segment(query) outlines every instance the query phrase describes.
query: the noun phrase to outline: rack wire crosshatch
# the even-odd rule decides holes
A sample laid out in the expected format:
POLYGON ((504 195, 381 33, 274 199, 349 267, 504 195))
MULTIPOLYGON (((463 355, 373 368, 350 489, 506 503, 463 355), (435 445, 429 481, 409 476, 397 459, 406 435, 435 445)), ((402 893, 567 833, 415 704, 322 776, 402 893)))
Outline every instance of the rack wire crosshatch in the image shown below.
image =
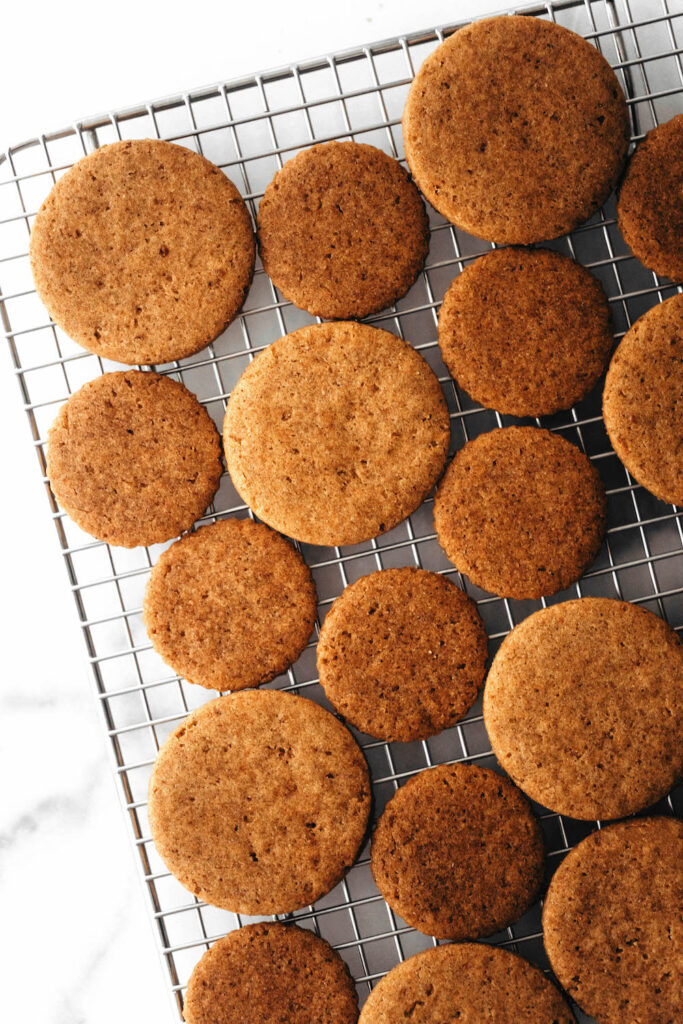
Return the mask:
MULTIPOLYGON (((33 288, 26 247, 32 219, 55 180, 77 159, 98 146, 121 138, 161 137, 196 149, 222 168, 242 192, 254 216, 265 187, 282 162, 312 143, 344 137, 370 143, 402 160, 400 118, 409 83, 423 58, 458 25, 449 25, 91 119, 13 147, 0 157, 0 311, 44 477, 46 432, 62 401, 85 382, 117 366, 82 350, 50 321, 33 288)), ((151 648, 141 621, 142 595, 149 570, 165 546, 130 550, 110 548, 81 532, 59 509, 45 482, 113 752, 123 801, 132 829, 178 1014, 187 978, 210 942, 243 923, 240 917, 197 902, 172 878, 154 851, 146 816, 146 785, 157 749, 188 711, 214 695, 174 677, 151 648)), ((446 559, 434 535, 430 500, 391 533, 348 550, 300 547, 316 578, 321 616, 346 584, 375 569, 414 564, 451 575, 477 602, 487 628, 492 654, 511 627, 542 605, 582 595, 616 596, 648 608, 683 631, 683 512, 660 502, 634 483, 612 451, 602 424, 599 388, 571 411, 535 421, 576 442, 596 463, 609 492, 608 535, 596 562, 575 587, 544 602, 510 601, 488 595, 461 578, 446 559)), ((680 0, 562 0, 522 10, 572 28, 598 46, 615 68, 627 94, 636 142, 652 127, 683 111, 683 5, 680 0)), ((374 982, 399 961, 436 942, 407 927, 384 903, 371 880, 367 847, 342 883, 314 906, 290 916, 328 939, 347 960, 363 1002, 374 982)), ((409 339, 437 372, 449 401, 454 449, 486 430, 517 421, 479 408, 454 385, 439 357, 435 321, 443 292, 464 265, 490 247, 458 231, 430 209, 432 236, 427 267, 403 301, 369 320, 409 339)), ((154 369, 180 380, 203 401, 220 428, 229 393, 247 363, 273 340, 313 319, 281 299, 259 264, 243 312, 214 343, 194 357, 154 369)), ((614 196, 591 221, 551 245, 579 260, 599 277, 610 299, 617 342, 636 317, 676 291, 634 260, 615 227, 614 196)), ((459 725, 425 742, 389 745, 357 734, 372 772, 376 816, 399 784, 426 766, 461 759, 495 767, 478 702, 459 725)), ((510 947, 546 969, 538 903, 516 924, 489 940, 510 947)), ((547 843, 549 873, 570 847, 595 827, 539 810, 547 843)), ((315 637, 292 670, 269 685, 292 689, 325 704, 315 673, 315 637)), ((199 523, 222 516, 249 514, 225 474, 214 503, 199 523)), ((674 793, 656 807, 662 814, 675 812, 674 793)))

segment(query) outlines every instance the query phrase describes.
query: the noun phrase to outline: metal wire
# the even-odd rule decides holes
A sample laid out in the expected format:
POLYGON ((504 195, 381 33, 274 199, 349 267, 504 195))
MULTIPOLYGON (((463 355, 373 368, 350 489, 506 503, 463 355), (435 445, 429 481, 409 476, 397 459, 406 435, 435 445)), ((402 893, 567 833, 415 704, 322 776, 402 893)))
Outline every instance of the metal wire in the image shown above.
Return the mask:
MULTIPOLYGON (((60 404, 83 383, 116 366, 77 347, 50 319, 35 295, 26 253, 34 213, 59 175, 93 147, 122 138, 161 137, 192 147, 222 167, 241 190, 254 216, 267 182, 286 159, 313 142, 343 137, 369 142, 402 159, 400 116, 409 84, 422 59, 458 25, 450 25, 82 121, 9 149, 0 159, 0 309, 78 613, 159 940, 179 1012, 185 984, 196 961, 211 942, 244 921, 192 898, 166 871, 151 842, 146 814, 146 785, 158 746, 189 710, 213 695, 172 675, 150 646, 141 621, 142 592, 151 567, 165 545, 130 551, 109 547, 86 536, 59 510, 45 478, 45 434, 60 404)), ((602 423, 599 393, 593 393, 571 411, 534 421, 577 442, 599 467, 610 498, 607 540, 594 566, 567 592, 541 602, 504 600, 481 592, 452 568, 435 539, 431 500, 387 535, 352 549, 301 548, 317 582, 322 614, 346 584, 375 569, 414 564, 452 576, 477 602, 491 640, 491 654, 512 626, 542 605, 582 595, 621 597, 655 611, 679 632, 683 627, 683 513, 656 500, 633 481, 612 451, 602 423)), ((624 85, 632 117, 634 140, 683 109, 683 7, 680 0, 569 0, 525 9, 530 15, 552 19, 584 35, 606 54, 624 85)), ((347 961, 363 1000, 376 980, 400 960, 436 942, 407 927, 384 903, 372 882, 367 848, 346 878, 328 897, 291 917, 329 939, 347 961)), ((430 210, 432 241, 425 272, 398 306, 369 319, 410 340, 436 370, 450 405, 454 449, 486 430, 517 421, 479 408, 454 385, 441 361, 436 340, 436 314, 445 289, 463 266, 490 247, 463 234, 430 210)), ((196 357, 155 368, 181 381, 201 399, 220 428, 229 393, 246 364, 275 338, 312 320, 278 295, 259 263, 244 311, 222 336, 196 357)), ((553 246, 586 264, 601 279, 611 303, 617 340, 642 313, 677 290, 636 262, 617 232, 613 198, 596 217, 553 246)), ((429 765, 462 760, 495 766, 478 703, 458 726, 425 742, 391 745, 356 734, 371 767, 376 815, 402 781, 429 765)), ((539 904, 516 924, 488 941, 512 947, 545 969, 539 904)), ((539 809, 552 870, 564 853, 594 827, 539 809)), ((315 675, 315 637, 295 666, 272 684, 326 703, 315 675)), ((214 504, 200 522, 249 513, 225 475, 214 504)), ((656 808, 663 813, 674 812, 674 794, 656 808)))

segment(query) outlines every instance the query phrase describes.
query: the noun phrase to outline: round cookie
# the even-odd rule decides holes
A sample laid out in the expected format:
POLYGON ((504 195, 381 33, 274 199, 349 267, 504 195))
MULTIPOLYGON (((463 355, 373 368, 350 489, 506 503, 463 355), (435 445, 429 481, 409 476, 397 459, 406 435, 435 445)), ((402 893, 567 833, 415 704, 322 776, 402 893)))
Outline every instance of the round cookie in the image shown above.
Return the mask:
POLYGON ((261 519, 284 534, 307 543, 328 546, 357 544, 387 531, 411 514, 434 486, 444 466, 450 437, 449 413, 438 380, 424 359, 406 342, 384 331, 350 321, 307 326, 283 337, 259 354, 244 371, 229 399, 224 425, 224 443, 229 471, 237 491, 261 519))
POLYGON ((531 799, 558 813, 583 820, 610 819, 626 816, 652 804, 665 795, 683 772, 683 655, 677 634, 653 613, 624 602, 601 598, 584 598, 558 604, 535 613, 514 628, 504 640, 489 671, 484 696, 484 718, 491 745, 502 767, 531 799))
POLYGON ((258 225, 259 244, 264 268, 282 294, 300 308, 325 319, 358 319, 388 307, 408 291, 423 266, 429 246, 428 218, 420 194, 399 162, 373 146, 351 142, 329 142, 303 150, 285 164, 267 187, 259 208, 258 225))
POLYGON ((680 911, 683 895, 683 823, 672 818, 654 817, 623 822, 592 833, 568 853, 551 880, 543 910, 544 945, 557 978, 576 1003, 601 1024, 622 1024, 633 1021, 642 1024, 672 1024, 683 1019, 683 990, 680 981, 683 970, 683 922, 680 911))
POLYGON ((359 1024, 392 1024, 409 1018, 412 1024, 444 1024, 447 1020, 460 1024, 482 1024, 486 1021, 505 1024, 575 1024, 575 1018, 557 988, 535 967, 520 957, 502 948, 475 943, 460 943, 440 946, 420 953, 399 964, 380 980, 369 996, 360 1015, 359 1024))
POLYGON ((683 113, 651 130, 632 155, 620 189, 617 207, 617 218, 619 229, 635 256, 648 268, 677 282, 683 282, 683 113))
POLYGON ((571 407, 593 389, 604 369, 612 347, 609 304, 600 283, 592 274, 569 258, 551 250, 514 247, 494 250, 471 263, 452 283, 444 297, 439 316, 439 346, 450 373, 476 402, 505 414, 524 417, 546 416, 571 407))
POLYGON ((346 964, 327 942, 310 931, 292 925, 268 922, 249 925, 232 932, 215 943, 202 957, 192 973, 184 999, 183 1014, 186 1024, 243 1024, 246 1020, 263 1024, 356 1024, 358 1017, 358 997, 346 964))
POLYGON ((415 568, 378 570, 347 587, 328 612, 321 629, 317 649, 318 674, 325 693, 338 712, 364 733, 392 742, 425 739, 455 724, 473 704, 483 684, 487 651, 487 635, 475 605, 462 590, 441 575, 415 568))
POLYGON ((605 425, 614 450, 629 472, 639 483, 665 502, 683 506, 683 295, 677 294, 648 311, 632 326, 620 343, 610 363, 603 393, 603 413, 605 425))
POLYGON ((347 729, 333 716, 311 701, 275 690, 248 690, 215 699, 191 713, 166 741, 157 756, 149 784, 148 816, 155 847, 167 867, 185 888, 208 903, 243 915, 286 914, 311 904, 337 884, 354 861, 365 834, 371 801, 369 775, 363 755, 347 729))
POLYGON ((190 149, 154 139, 122 141, 102 147, 79 161, 57 181, 38 213, 31 233, 30 260, 37 292, 54 321, 81 346, 108 359, 129 364, 161 364, 186 357, 205 347, 224 330, 240 309, 251 281, 256 251, 249 213, 236 187, 217 167, 190 149))
POLYGON ((544 875, 544 845, 541 829, 524 795, 505 778, 491 770, 472 765, 443 765, 420 772, 393 795, 378 822, 372 839, 371 868, 376 884, 389 906, 411 926, 436 938, 463 939, 489 935, 516 921, 536 900, 544 875))
POLYGON ((151 372, 131 370, 104 374, 81 387, 60 410, 48 433, 46 464, 51 487, 60 505, 81 529, 106 543, 127 547, 165 542, 190 528, 214 497, 222 471, 220 439, 212 419, 191 392, 178 382, 151 372))
POLYGON ((614 72, 596 48, 568 29, 536 17, 505 16, 478 21, 459 29, 426 58, 412 83, 403 114, 403 133, 406 157, 414 179, 431 204, 449 220, 472 235, 500 243, 529 243, 551 239, 570 231, 600 208, 617 182, 628 150, 629 122, 626 100, 614 72))
POLYGON ((441 483, 435 497, 434 520, 438 539, 449 559, 479 587, 500 596, 521 599, 536 599, 563 590, 575 582, 596 556, 605 531, 606 491, 598 473, 584 454, 559 435, 533 427, 508 427, 483 434, 466 444, 456 454, 441 483))
POLYGON ((289 542, 263 524, 248 519, 230 518, 205 527, 178 540, 162 554, 151 573, 145 592, 143 611, 145 627, 155 649, 171 668, 189 681, 219 691, 238 690, 268 682, 286 670, 300 656, 314 628, 316 612, 316 590, 307 565, 289 542))

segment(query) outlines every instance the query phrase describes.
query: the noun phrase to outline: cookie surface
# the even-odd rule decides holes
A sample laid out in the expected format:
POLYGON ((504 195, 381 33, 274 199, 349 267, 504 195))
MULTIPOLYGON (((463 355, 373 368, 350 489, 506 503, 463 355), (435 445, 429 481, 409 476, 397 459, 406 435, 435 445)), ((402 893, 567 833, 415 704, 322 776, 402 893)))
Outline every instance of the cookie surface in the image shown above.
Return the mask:
POLYGON ((187 1024, 243 1024, 247 1021, 271 1024, 356 1024, 358 1016, 358 997, 347 967, 341 958, 325 940, 295 925, 269 922, 249 925, 234 931, 218 941, 204 954, 192 973, 184 1000, 183 1014, 187 1024))
POLYGON ((407 292, 421 270, 428 252, 429 232, 427 216, 420 194, 399 162, 373 146, 351 142, 329 142, 303 150, 285 164, 266 189, 258 214, 259 247, 266 272, 283 295, 299 307, 325 319, 357 319, 386 308, 407 292))
POLYGON ((544 876, 544 845, 540 826, 523 794, 505 778, 490 770, 472 765, 443 765, 420 772, 395 793, 380 817, 372 840, 371 867, 377 885, 389 906, 411 926, 434 937, 459 940, 489 935, 516 921, 536 899, 544 876))
POLYGON ((643 1024, 672 1024, 683 1019, 683 990, 680 981, 683 970, 683 925, 680 909, 683 898, 683 823, 673 818, 653 817, 618 823, 593 833, 571 850, 551 879, 543 910, 544 943, 555 975, 571 997, 601 1024, 624 1024, 633 1020, 643 1024))
POLYGON ((217 489, 222 470, 219 435, 211 418, 192 393, 177 381, 151 372, 133 370, 104 374, 80 388, 60 410, 48 433, 47 474, 58 502, 82 530, 107 543, 127 547, 165 542, 190 528, 211 501, 217 489))
POLYGON ((179 882, 196 896, 217 907, 248 915, 285 914, 310 904, 334 887, 353 863, 365 833, 370 806, 369 774, 360 748, 338 720, 311 701, 275 690, 248 690, 213 700, 191 713, 161 747, 150 779, 148 813, 156 851, 179 882))
POLYGON ((558 990, 539 970, 520 957, 501 948, 476 943, 459 943, 430 949, 409 958, 395 967, 376 984, 362 1009, 359 1024, 391 1024, 408 1018, 412 1024, 440 1024, 457 1020, 458 1024, 482 1024, 485 1020, 499 1024, 575 1024, 575 1018, 558 990))
POLYGON ((473 704, 482 686, 487 654, 487 636, 475 605, 462 590, 441 575, 410 567, 383 570, 362 578, 346 588, 328 612, 321 629, 317 649, 319 680, 334 707, 361 731, 387 741, 406 741, 427 738, 456 723, 473 704))
POLYGON ((567 257, 551 250, 512 248, 494 250, 473 262, 454 280, 445 295, 439 316, 439 346, 450 373, 476 402, 507 415, 537 417, 570 408, 595 386, 606 364, 612 345, 609 304, 601 285, 591 273, 567 257))
POLYGON ((268 682, 287 669, 300 656, 314 628, 316 612, 316 590, 307 565, 289 542, 266 526, 248 519, 230 518, 205 527, 178 540, 160 556, 147 582, 143 610, 144 622, 152 644, 167 664, 189 681, 219 691, 238 690, 268 682))
POLYGON ((198 154, 181 146, 157 140, 127 140, 102 147, 78 162, 58 180, 39 211, 32 230, 30 246, 31 265, 37 292, 54 321, 85 349, 121 363, 159 364, 182 358, 201 350, 222 332, 241 307, 251 280, 256 252, 249 213, 236 187, 218 168, 198 154))
POLYGON ((434 520, 439 542, 450 560, 479 587, 500 596, 531 600, 563 590, 576 581, 596 556, 604 535, 606 507, 605 487, 589 459, 572 444, 556 434, 533 427, 508 427, 480 435, 457 452, 435 496, 434 520))
POLYGON ((306 543, 329 546, 355 544, 386 532, 414 511, 436 483, 445 462, 450 434, 448 410, 438 380, 423 358, 406 342, 389 333, 362 324, 343 322, 305 327, 281 338, 257 356, 242 374, 228 402, 224 426, 224 442, 229 471, 237 491, 261 519, 284 534, 306 543))
POLYGON ((634 254, 646 267, 677 282, 683 281, 683 113, 648 132, 645 139, 639 144, 631 158, 620 189, 617 211, 618 226, 624 238, 634 254))
POLYGON ((605 424, 613 448, 631 475, 642 485, 662 500, 677 505, 683 505, 683 294, 667 299, 644 314, 630 329, 620 343, 610 363, 603 393, 603 412, 605 424))
POLYGON ((406 156, 412 175, 429 202, 444 216, 470 234, 499 243, 529 243, 553 238, 568 232, 590 216, 602 205, 616 184, 626 156, 629 137, 629 120, 625 98, 613 70, 597 50, 581 37, 558 25, 528 15, 485 19, 459 29, 425 59, 411 86, 403 115, 403 133, 406 156))

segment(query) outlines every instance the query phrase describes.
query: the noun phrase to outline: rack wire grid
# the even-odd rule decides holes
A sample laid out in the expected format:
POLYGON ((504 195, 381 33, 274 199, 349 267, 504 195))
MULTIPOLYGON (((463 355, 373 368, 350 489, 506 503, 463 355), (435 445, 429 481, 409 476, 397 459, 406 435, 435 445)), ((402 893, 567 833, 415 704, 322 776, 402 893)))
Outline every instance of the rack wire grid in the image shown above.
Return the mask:
MULTIPOLYGON (((33 217, 54 182, 74 161, 103 143, 134 137, 160 137, 194 148, 219 165, 241 190, 253 215, 265 187, 284 161, 311 143, 340 138, 369 142, 402 160, 401 113, 409 85, 423 58, 459 25, 450 25, 90 119, 9 149, 0 162, 0 309, 84 635, 93 678, 111 742, 123 800, 136 845, 170 985, 180 1014, 184 987, 197 960, 215 939, 244 923, 242 918, 194 900, 167 871, 152 845, 146 811, 147 782, 157 750, 187 712, 214 695, 171 674, 148 642, 141 618, 142 595, 150 569, 166 545, 130 550, 109 547, 85 535, 59 509, 45 477, 45 434, 61 403, 83 383, 117 366, 81 349, 50 321, 34 291, 26 250, 33 217)), ((679 632, 683 627, 683 512, 660 502, 632 480, 611 449, 601 417, 600 387, 570 411, 534 421, 577 443, 596 464, 609 492, 608 531, 597 561, 576 585, 546 601, 510 601, 489 595, 462 578, 447 561, 434 535, 431 498, 392 532, 356 547, 327 549, 300 546, 318 587, 320 619, 347 584, 376 569, 414 564, 449 575, 477 601, 494 652, 510 628, 543 605, 587 594, 625 599, 657 613, 679 632)), ((586 36, 613 64, 629 99, 634 141, 683 109, 683 3, 679 0, 571 0, 523 9, 525 14, 554 20, 586 36)), ((407 927, 382 900, 371 878, 367 846, 342 882, 315 905, 289 916, 332 942, 350 967, 362 1003, 373 984, 396 963, 436 942, 407 927)), ((369 320, 410 340, 437 372, 450 405, 453 450, 483 432, 515 421, 479 407, 457 388, 440 359, 436 338, 438 305, 453 276, 490 246, 461 232, 431 210, 431 248, 425 269, 404 300, 369 320)), ((155 368, 195 391, 220 428, 231 388, 254 355, 282 335, 313 320, 279 296, 259 263, 242 313, 212 345, 192 358, 155 368)), ((550 244, 592 269, 609 295, 617 342, 636 318, 677 290, 636 262, 617 231, 613 196, 602 211, 570 235, 550 244)), ((464 761, 495 767, 478 702, 457 726, 424 742, 389 744, 355 733, 371 768, 376 816, 399 785, 420 769, 445 762, 464 761)), ((518 923, 488 940, 514 949, 546 970, 539 901, 518 923)), ((549 876, 566 851, 595 827, 537 808, 546 836, 549 876)), ((326 704, 316 678, 314 640, 289 672, 271 683, 326 704)), ((215 501, 200 522, 249 513, 225 473, 215 501)), ((673 794, 656 806, 659 813, 675 813, 673 794)))

